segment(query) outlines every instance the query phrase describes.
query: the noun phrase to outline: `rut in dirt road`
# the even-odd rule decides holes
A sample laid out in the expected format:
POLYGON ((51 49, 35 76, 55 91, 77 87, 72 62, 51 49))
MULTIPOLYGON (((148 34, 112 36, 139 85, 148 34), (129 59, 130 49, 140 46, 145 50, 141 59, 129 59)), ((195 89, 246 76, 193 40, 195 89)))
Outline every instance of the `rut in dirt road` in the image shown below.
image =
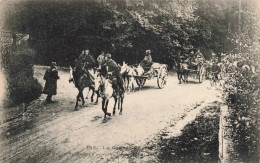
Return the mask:
MULTIPOLYGON (((156 78, 147 82, 142 90, 130 94, 126 94, 123 106, 123 114, 119 115, 117 110, 116 115, 111 117, 104 123, 103 120, 103 113, 101 109, 101 103, 94 105, 87 100, 86 104, 77 111, 73 110, 76 98, 77 90, 74 85, 69 83, 69 74, 68 70, 59 70, 60 79, 58 82, 58 94, 52 99, 57 102, 48 105, 44 104, 44 100, 45 96, 43 95, 36 101, 32 103, 27 114, 24 116, 15 120, 1 125, 1 139, 0 146, 2 150, 0 157, 3 162, 12 162, 19 161, 24 162, 29 161, 52 162, 63 162, 86 161, 96 162, 105 159, 105 157, 112 157, 117 151, 115 147, 130 145, 142 146, 149 141, 159 132, 174 121, 178 121, 178 118, 185 115, 198 105, 210 103, 217 99, 216 91, 212 89, 208 89, 208 81, 201 84, 196 83, 179 85, 176 76, 169 75, 165 89, 157 89, 156 78), (95 156, 92 155, 95 150, 95 156)), ((42 85, 44 83, 42 77, 46 67, 35 67, 35 75, 42 85)), ((111 100, 108 107, 108 111, 112 112, 114 102, 111 100)), ((87 95, 85 90, 84 95, 87 95)))

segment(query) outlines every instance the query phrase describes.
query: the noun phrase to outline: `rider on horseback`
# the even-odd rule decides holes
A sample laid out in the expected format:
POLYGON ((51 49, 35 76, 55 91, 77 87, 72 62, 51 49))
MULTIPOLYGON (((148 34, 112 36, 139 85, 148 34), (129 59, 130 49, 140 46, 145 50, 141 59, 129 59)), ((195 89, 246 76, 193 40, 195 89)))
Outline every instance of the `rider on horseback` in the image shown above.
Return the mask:
POLYGON ((119 89, 120 87, 123 92, 124 92, 123 82, 122 77, 120 73, 120 68, 116 62, 111 58, 111 54, 107 53, 105 56, 105 61, 106 61, 104 65, 105 66, 109 76, 108 77, 112 82, 112 86, 115 91, 117 98, 119 98, 119 89))
POLYGON ((83 50, 81 54, 77 60, 76 61, 76 66, 74 72, 73 70, 73 75, 75 80, 75 84, 76 88, 78 85, 78 81, 80 77, 84 74, 86 74, 91 80, 91 82, 93 78, 88 71, 90 69, 95 67, 96 65, 96 63, 93 57, 89 54, 89 50, 83 50))
POLYGON ((84 54, 83 52, 79 57, 79 62, 83 63, 84 64, 84 68, 87 70, 92 69, 90 68, 94 68, 96 67, 96 63, 93 57, 93 55, 92 57, 89 53, 89 50, 84 50, 84 54))

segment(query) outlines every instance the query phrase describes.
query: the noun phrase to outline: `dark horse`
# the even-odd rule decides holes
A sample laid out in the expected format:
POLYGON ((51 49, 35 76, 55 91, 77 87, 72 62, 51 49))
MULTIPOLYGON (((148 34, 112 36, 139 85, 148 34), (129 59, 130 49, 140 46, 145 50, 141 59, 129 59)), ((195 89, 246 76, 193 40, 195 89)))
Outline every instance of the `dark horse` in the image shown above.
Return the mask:
POLYGON ((181 84, 182 79, 184 83, 188 83, 188 76, 189 72, 188 68, 188 64, 186 63, 176 62, 175 60, 175 64, 178 80, 179 80, 179 84, 181 84))
POLYGON ((74 68, 74 70, 73 71, 71 67, 71 69, 74 82, 75 86, 78 90, 79 91, 77 96, 76 101, 75 109, 76 111, 78 106, 78 102, 81 98, 82 102, 82 106, 83 105, 85 104, 84 95, 83 97, 83 92, 84 88, 88 87, 91 91, 92 89, 91 102, 95 101, 94 100, 94 93, 98 94, 97 95, 97 98, 95 104, 99 103, 98 102, 98 99, 99 95, 97 91, 95 91, 95 84, 94 80, 95 76, 95 72, 93 71, 92 75, 90 72, 90 71, 84 69, 84 65, 82 66, 81 64, 77 63, 74 68))

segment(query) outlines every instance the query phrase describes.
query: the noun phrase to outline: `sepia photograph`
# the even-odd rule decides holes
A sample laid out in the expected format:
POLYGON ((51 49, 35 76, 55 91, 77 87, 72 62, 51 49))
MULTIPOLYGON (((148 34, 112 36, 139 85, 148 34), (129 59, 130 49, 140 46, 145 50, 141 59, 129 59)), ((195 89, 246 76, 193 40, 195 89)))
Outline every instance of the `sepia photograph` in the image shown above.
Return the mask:
POLYGON ((260 0, 0 0, 0 150, 0 163, 147 163, 260 163, 260 158, 260 29, 260 0))

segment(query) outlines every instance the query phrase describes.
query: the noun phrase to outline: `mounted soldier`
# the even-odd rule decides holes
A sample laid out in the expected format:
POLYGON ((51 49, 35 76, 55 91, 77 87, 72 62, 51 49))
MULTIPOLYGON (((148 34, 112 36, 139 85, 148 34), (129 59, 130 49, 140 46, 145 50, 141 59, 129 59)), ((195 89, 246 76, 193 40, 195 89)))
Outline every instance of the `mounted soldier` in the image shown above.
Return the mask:
POLYGON ((116 62, 111 58, 111 54, 107 53, 105 56, 105 63, 104 65, 106 68, 109 80, 112 81, 112 86, 115 91, 117 97, 119 97, 119 89, 120 89, 124 92, 123 82, 122 77, 120 73, 120 68, 116 62))
POLYGON ((89 53, 89 50, 84 50, 84 54, 83 52, 79 57, 79 62, 83 63, 84 64, 84 68, 87 70, 97 67, 95 66, 97 65, 95 59, 94 61, 93 55, 92 57, 89 53))
POLYGON ((151 67, 153 63, 151 55, 151 50, 146 50, 145 56, 143 60, 141 61, 140 66, 145 70, 143 71, 147 73, 145 74, 149 74, 151 70, 151 67))
POLYGON ((78 81, 79 77, 83 75, 84 74, 85 74, 90 77, 91 81, 93 78, 89 72, 88 71, 88 70, 96 67, 96 63, 93 57, 89 54, 89 50, 83 50, 78 59, 76 59, 76 63, 75 68, 73 72, 73 75, 75 80, 75 84, 76 88, 78 85, 78 81))

